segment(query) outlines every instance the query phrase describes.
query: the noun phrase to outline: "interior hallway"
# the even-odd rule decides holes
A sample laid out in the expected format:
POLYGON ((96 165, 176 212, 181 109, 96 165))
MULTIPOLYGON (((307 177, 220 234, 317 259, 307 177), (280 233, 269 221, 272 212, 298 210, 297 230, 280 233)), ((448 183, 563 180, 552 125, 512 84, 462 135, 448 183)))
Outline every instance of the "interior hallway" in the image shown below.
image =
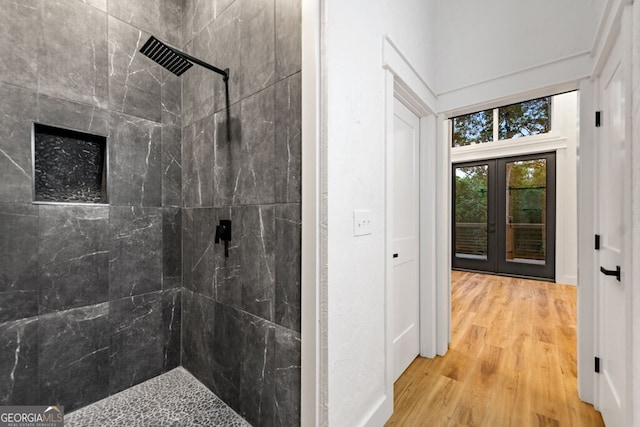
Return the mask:
POLYGON ((522 279, 452 271, 452 340, 447 356, 433 359, 417 358, 395 383, 394 413, 386 426, 600 426, 604 425, 600 414, 592 406, 579 400, 577 392, 576 341, 576 287, 522 279))

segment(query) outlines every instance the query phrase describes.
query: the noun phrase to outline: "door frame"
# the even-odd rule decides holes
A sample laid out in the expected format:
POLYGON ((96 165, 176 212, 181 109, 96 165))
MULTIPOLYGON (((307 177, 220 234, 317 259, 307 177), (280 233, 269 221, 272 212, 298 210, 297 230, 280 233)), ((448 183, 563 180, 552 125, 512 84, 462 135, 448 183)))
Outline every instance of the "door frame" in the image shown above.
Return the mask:
POLYGON ((385 74, 385 218, 385 371, 385 399, 369 419, 368 425, 383 425, 393 412, 393 290, 392 286, 393 282, 393 154, 394 100, 398 100, 413 112, 420 120, 419 144, 420 148, 419 167, 420 171, 419 184, 419 218, 420 235, 419 252, 420 332, 420 355, 426 357, 434 357, 437 350, 437 325, 436 298, 438 273, 437 250, 444 244, 448 246, 448 241, 438 242, 436 224, 442 220, 437 214, 439 171, 438 165, 443 163, 437 157, 438 151, 442 151, 438 144, 435 108, 437 98, 434 92, 421 78, 389 37, 385 36, 383 40, 383 67, 385 74))

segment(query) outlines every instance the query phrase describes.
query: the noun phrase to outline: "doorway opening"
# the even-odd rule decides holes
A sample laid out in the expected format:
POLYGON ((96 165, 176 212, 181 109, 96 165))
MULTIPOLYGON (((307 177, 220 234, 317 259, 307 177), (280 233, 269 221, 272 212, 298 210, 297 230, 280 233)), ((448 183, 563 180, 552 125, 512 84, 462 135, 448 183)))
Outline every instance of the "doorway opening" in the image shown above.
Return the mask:
POLYGON ((540 154, 452 164, 452 268, 551 280, 555 280, 555 204, 556 182, 555 152, 540 154))

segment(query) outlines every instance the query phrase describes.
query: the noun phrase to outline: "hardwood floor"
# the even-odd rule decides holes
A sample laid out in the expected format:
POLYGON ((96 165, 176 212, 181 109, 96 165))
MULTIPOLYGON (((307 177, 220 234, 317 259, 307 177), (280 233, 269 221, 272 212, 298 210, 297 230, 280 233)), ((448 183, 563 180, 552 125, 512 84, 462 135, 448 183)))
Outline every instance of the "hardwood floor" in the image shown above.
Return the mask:
POLYGON ((579 400, 577 390, 576 345, 576 287, 529 280, 454 271, 452 275, 452 341, 447 355, 433 359, 417 358, 395 383, 394 413, 386 426, 505 426, 604 426, 601 416, 592 406, 579 400))

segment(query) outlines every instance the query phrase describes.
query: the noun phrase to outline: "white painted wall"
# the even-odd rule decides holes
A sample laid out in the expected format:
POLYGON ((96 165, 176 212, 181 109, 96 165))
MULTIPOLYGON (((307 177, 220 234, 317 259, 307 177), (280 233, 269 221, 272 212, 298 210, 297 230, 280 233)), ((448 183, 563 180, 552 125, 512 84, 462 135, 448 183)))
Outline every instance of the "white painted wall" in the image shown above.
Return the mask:
MULTIPOLYGON (((438 93, 439 129, 445 117, 455 111, 473 111, 476 106, 493 104, 502 99, 533 97, 575 88, 579 79, 590 75, 593 60, 588 52, 593 44, 597 25, 605 0, 543 0, 532 2, 505 0, 466 1, 456 0, 351 0, 334 2, 318 1, 321 16, 320 91, 320 147, 319 161, 320 239, 319 306, 309 308, 319 313, 321 329, 326 320, 326 341, 320 336, 318 354, 327 353, 327 376, 318 387, 319 401, 320 423, 335 426, 358 426, 371 422, 386 399, 384 357, 385 343, 384 222, 384 131, 385 73, 381 65, 383 38, 386 34, 425 83, 438 93), (372 209, 373 231, 371 235, 357 238, 352 236, 352 213, 354 209, 372 209), (488 53, 478 46, 487 46, 488 53)), ((449 150, 445 146, 439 166, 449 165, 449 150)), ((447 185, 450 174, 442 173, 442 185, 447 185)))
POLYGON ((416 72, 421 75, 425 83, 433 89, 436 78, 437 63, 434 59, 436 54, 435 37, 435 4, 435 0, 418 1, 412 0, 385 0, 388 19, 385 20, 388 27, 385 30, 389 37, 403 54, 408 62, 414 67, 416 72))
POLYGON ((635 1, 631 7, 633 8, 632 29, 632 100, 633 104, 632 111, 632 162, 635 166, 632 170, 632 246, 631 259, 636 262, 631 274, 630 282, 633 286, 632 291, 631 342, 631 364, 633 372, 630 373, 632 387, 630 401, 635 403, 632 407, 632 426, 640 426, 640 406, 636 403, 640 401, 640 299, 636 296, 640 294, 640 281, 638 277, 637 261, 640 257, 640 187, 639 183, 640 177, 640 152, 638 148, 640 141, 640 2, 635 1))
POLYGON ((413 66, 424 79, 428 79, 430 59, 426 56, 432 37, 429 25, 429 2, 418 0, 353 0, 338 2, 325 2, 323 12, 323 68, 321 104, 324 108, 322 144, 326 144, 327 270, 326 290, 328 300, 328 396, 329 426, 356 426, 365 424, 374 417, 381 406, 390 404, 385 388, 385 229, 385 109, 385 72, 382 66, 383 36, 388 35, 405 57, 413 59, 413 66), (368 209, 372 211, 372 235, 353 237, 353 209, 368 209))
POLYGON ((435 88, 440 97, 441 111, 448 111, 531 91, 535 89, 557 86, 558 91, 576 88, 564 86, 568 83, 588 76, 591 70, 591 59, 589 53, 592 48, 605 0, 545 0, 533 1, 485 0, 480 2, 455 0, 449 1, 442 0, 437 3, 437 19, 435 25, 436 60, 437 66, 435 88))
POLYGON ((436 82, 437 92, 444 93, 533 67, 582 54, 588 54, 592 47, 605 0, 548 0, 526 1, 498 0, 468 1, 438 1, 436 28, 437 58, 438 67, 436 82))
POLYGON ((578 96, 576 91, 553 96, 552 104, 551 131, 545 134, 455 148, 451 148, 451 159, 452 163, 513 156, 554 151, 556 155, 556 283, 577 285, 578 242, 577 237, 577 156, 578 134, 578 96))

